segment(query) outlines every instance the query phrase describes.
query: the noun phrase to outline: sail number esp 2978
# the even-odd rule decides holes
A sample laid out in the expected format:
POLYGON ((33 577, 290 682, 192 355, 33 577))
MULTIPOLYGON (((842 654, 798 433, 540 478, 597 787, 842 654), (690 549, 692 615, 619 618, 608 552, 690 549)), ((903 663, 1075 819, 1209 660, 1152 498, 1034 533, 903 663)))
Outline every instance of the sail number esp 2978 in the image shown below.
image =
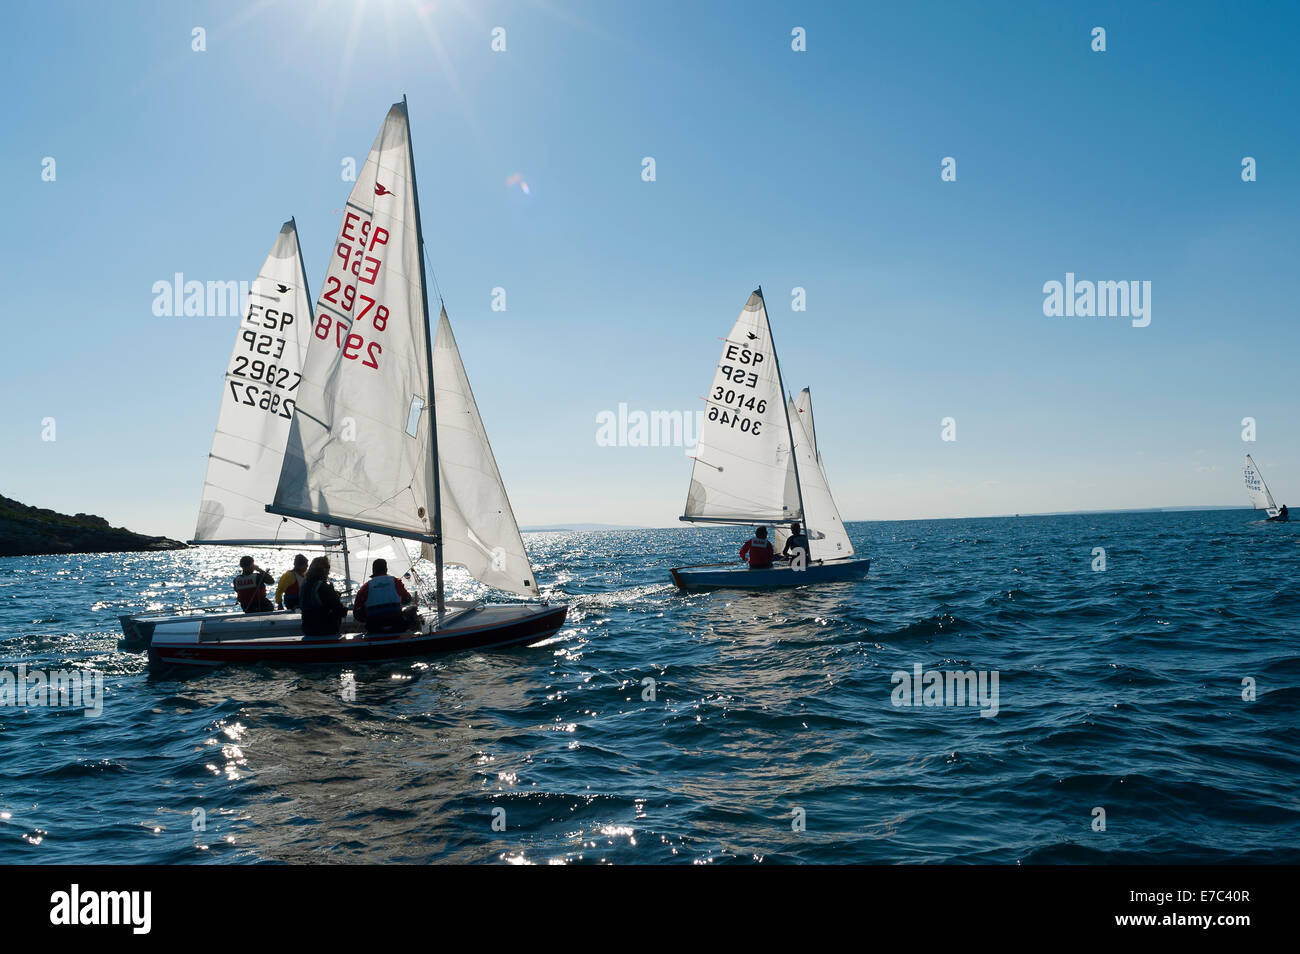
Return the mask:
POLYGON ((362 365, 378 370, 383 346, 372 336, 383 333, 387 326, 390 309, 363 291, 363 286, 374 286, 383 265, 382 253, 389 240, 389 232, 381 226, 372 230, 370 217, 349 210, 345 216, 336 250, 320 301, 314 333, 319 340, 333 339, 345 359, 361 361, 362 365), (373 337, 368 340, 361 332, 352 329, 357 326, 373 337), (349 275, 356 281, 348 282, 349 275), (359 303, 360 310, 353 314, 359 303))

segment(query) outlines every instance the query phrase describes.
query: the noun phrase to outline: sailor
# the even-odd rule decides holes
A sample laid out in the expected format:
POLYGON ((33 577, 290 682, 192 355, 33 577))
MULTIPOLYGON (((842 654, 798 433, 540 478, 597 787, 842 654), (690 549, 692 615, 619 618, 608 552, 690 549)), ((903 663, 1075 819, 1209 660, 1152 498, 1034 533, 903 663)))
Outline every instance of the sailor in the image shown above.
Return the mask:
POLYGON ((298 609, 300 602, 300 588, 308 568, 308 561, 305 555, 299 554, 294 557, 293 567, 282 575, 277 585, 275 596, 277 609, 282 609, 286 607, 291 610, 298 609))
POLYGON ((257 613, 274 611, 274 607, 268 599, 266 585, 275 583, 274 577, 257 567, 252 557, 245 555, 240 560, 241 572, 234 577, 233 584, 237 599, 245 613, 257 613))
POLYGON ((761 526, 756 528, 754 537, 747 541, 740 550, 741 559, 748 559, 750 569, 765 569, 771 567, 774 555, 774 547, 767 538, 767 529, 761 526))
POLYGON ((799 522, 793 522, 790 526, 790 534, 786 541, 781 556, 791 561, 795 560, 795 552, 802 549, 806 561, 810 555, 808 537, 802 532, 799 522))
POLYGON ((1277 514, 1278 519, 1282 521, 1289 521, 1289 513, 1288 508, 1284 503, 1277 514))
POLYGON ((388 574, 386 559, 374 559, 372 577, 358 590, 354 602, 354 617, 365 624, 367 632, 400 632, 414 627, 415 608, 412 597, 401 580, 388 574))
POLYGON ((328 580, 330 565, 328 557, 320 556, 312 560, 300 589, 300 602, 302 617, 302 633, 308 636, 339 635, 341 622, 348 614, 338 594, 328 580))

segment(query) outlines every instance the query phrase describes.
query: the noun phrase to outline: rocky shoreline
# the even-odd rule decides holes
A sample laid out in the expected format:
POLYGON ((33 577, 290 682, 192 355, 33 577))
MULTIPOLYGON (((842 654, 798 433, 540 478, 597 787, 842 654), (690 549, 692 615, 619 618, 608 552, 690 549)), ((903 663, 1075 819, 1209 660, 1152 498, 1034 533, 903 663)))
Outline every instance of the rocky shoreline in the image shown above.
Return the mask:
POLYGON ((32 507, 0 495, 0 557, 81 553, 140 552, 185 549, 187 544, 164 537, 151 537, 120 528, 111 527, 105 518, 89 514, 64 515, 48 509, 32 507))

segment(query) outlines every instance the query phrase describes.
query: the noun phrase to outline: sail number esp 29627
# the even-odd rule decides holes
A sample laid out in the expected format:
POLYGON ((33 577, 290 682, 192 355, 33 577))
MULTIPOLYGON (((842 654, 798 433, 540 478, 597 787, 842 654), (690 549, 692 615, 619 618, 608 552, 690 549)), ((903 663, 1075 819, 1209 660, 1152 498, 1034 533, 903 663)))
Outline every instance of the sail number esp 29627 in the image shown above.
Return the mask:
POLYGON ((292 313, 254 301, 250 299, 240 339, 227 374, 234 404, 258 408, 285 419, 292 419, 295 401, 287 396, 296 389, 301 379, 301 374, 294 370, 300 360, 297 355, 291 355, 290 366, 278 363, 284 356, 287 343, 285 336, 296 318, 292 313))

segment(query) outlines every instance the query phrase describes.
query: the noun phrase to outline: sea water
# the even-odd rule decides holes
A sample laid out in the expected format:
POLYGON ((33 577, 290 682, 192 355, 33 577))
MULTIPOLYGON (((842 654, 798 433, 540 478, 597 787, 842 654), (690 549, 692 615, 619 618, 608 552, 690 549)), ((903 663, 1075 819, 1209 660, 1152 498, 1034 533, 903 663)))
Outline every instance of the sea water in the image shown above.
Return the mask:
MULTIPOLYGON (((183 676, 150 674, 144 656, 118 651, 118 613, 177 605, 228 605, 238 552, 212 547, 165 553, 0 559, 0 671, 75 673, 102 684, 98 715, 71 695, 67 679, 39 705, 0 705, 0 862, 196 863, 313 862, 1155 862, 1300 861, 1300 778, 1295 751, 1300 725, 1300 525, 1265 524, 1247 510, 851 523, 854 545, 874 562, 865 581, 758 594, 729 591, 682 595, 669 583, 670 566, 732 558, 747 532, 724 528, 526 534, 544 596, 571 606, 563 631, 541 646, 363 666, 233 667, 183 676)), ((279 575, 288 555, 255 550, 260 564, 279 575)), ((483 595, 466 577, 452 574, 452 596, 483 595)))

